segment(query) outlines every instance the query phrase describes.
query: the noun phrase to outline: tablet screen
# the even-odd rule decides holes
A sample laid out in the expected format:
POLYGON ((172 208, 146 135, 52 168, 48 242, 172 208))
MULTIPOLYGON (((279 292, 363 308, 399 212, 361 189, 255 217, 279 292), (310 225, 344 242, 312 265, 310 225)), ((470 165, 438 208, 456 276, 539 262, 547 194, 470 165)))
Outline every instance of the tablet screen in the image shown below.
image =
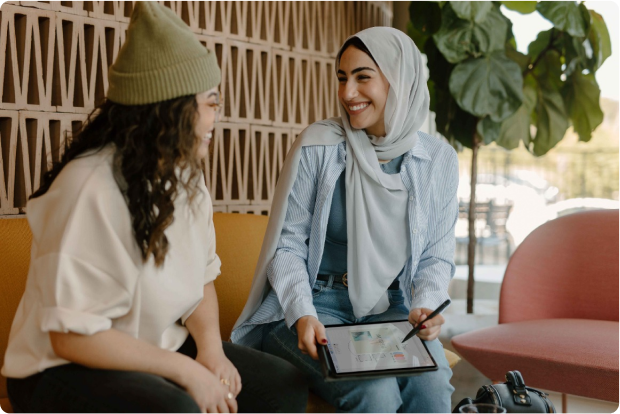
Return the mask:
POLYGON ((416 335, 405 343, 401 343, 405 336, 414 327, 407 321, 400 321, 369 324, 332 326, 325 327, 328 341, 327 347, 337 374, 367 371, 376 371, 400 369, 410 369, 420 367, 434 367, 435 363, 420 339, 416 335))

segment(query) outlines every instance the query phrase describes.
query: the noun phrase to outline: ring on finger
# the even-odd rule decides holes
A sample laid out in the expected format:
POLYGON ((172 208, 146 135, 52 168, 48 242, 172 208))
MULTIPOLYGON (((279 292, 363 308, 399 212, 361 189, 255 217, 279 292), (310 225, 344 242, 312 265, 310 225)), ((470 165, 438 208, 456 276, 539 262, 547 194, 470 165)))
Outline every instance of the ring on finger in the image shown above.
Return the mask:
POLYGON ((221 380, 220 378, 220 381, 223 385, 230 386, 230 381, 227 379, 222 378, 221 380))
POLYGON ((232 400, 234 397, 233 393, 229 392, 227 395, 227 399, 232 400))

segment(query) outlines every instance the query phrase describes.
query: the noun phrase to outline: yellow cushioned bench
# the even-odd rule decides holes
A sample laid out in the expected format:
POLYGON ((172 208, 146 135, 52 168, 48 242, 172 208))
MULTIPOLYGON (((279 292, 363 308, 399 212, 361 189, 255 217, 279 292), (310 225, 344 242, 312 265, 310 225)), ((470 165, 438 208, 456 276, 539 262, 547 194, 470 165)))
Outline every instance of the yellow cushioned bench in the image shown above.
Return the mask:
MULTIPOLYGON (((216 213, 214 219, 217 242, 216 251, 222 261, 222 275, 215 281, 220 311, 220 325, 222 338, 228 339, 233 326, 244 305, 249 294, 255 266, 257 262, 268 219, 264 216, 238 214, 216 213)), ((0 366, 3 365, 11 323, 24 290, 30 258, 31 233, 26 219, 22 216, 15 218, 0 218, 0 366)), ((334 412, 335 408, 315 395, 310 396, 307 412, 334 412)), ((0 376, 0 405, 5 412, 12 412, 7 396, 6 379, 0 376)), ((459 356, 446 350, 446 356, 452 368, 459 360, 459 356)))

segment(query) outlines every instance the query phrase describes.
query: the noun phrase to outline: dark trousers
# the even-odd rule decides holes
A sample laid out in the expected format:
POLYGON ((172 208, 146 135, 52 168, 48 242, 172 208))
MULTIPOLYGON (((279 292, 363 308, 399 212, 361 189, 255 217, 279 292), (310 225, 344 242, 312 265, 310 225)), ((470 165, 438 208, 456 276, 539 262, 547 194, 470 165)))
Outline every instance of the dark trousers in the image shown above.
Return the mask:
MULTIPOLYGON (((176 384, 159 376, 140 372, 92 369, 72 363, 52 368, 23 379, 8 378, 7 383, 9 398, 15 412, 201 412, 190 395, 176 384)), ((242 380, 242 390, 237 398, 239 412, 305 412, 308 395, 307 385, 302 374, 294 366, 280 358, 249 348, 223 342, 224 352, 238 370, 242 380)), ((197 352, 194 341, 190 336, 178 351, 195 359, 197 352)))

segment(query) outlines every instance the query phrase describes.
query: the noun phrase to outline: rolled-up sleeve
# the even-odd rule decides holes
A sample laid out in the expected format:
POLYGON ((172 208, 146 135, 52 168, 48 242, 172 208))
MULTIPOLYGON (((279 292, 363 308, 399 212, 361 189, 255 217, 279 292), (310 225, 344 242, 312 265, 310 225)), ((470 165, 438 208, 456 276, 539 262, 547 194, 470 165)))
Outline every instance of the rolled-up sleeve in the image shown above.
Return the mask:
MULTIPOLYGON (((42 332, 72 332, 85 335, 91 335, 111 328, 113 319, 125 315, 131 307, 132 301, 132 296, 129 290, 107 272, 77 258, 64 254, 49 254, 37 259, 33 265, 37 272, 50 272, 50 277, 39 282, 41 288, 47 291, 41 295, 44 303, 39 312, 39 324, 42 332)), ((129 268, 128 272, 135 276, 135 269, 129 268)))
POLYGON ((442 173, 436 183, 435 192, 438 196, 437 208, 432 212, 432 219, 429 223, 428 232, 428 242, 421 256, 416 273, 413 279, 414 287, 414 294, 411 308, 425 308, 434 309, 449 298, 448 287, 456 269, 454 261, 455 241, 455 226, 458 219, 458 207, 457 190, 459 181, 458 170, 458 159, 455 151, 451 149, 445 163, 442 173))
MULTIPOLYGON (((36 257, 32 258, 30 271, 41 301, 37 316, 40 329, 44 332, 72 332, 85 335, 91 335, 111 328, 113 319, 126 315, 131 309, 140 272, 142 256, 133 236, 130 215, 118 189, 111 185, 94 180, 75 199, 58 201, 55 205, 55 216, 59 223, 46 221, 47 231, 34 233, 38 247, 36 257)), ((37 208, 30 219, 39 221, 44 218, 37 216, 48 212, 37 208)), ((51 197, 57 196, 52 192, 51 197)))

